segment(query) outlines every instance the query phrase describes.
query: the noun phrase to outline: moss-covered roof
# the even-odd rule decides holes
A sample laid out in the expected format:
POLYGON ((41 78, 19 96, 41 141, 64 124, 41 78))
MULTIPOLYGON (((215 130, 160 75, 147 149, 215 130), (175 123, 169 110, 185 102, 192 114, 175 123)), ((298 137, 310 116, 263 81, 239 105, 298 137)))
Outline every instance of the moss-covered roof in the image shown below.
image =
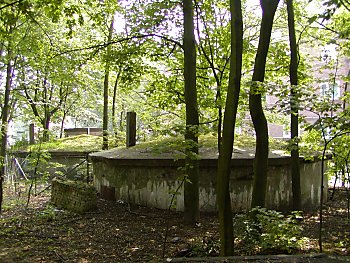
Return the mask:
MULTIPOLYGON (((179 159, 184 158, 184 152, 186 148, 186 142, 182 136, 172 137, 163 137, 145 142, 139 142, 136 146, 128 148, 124 146, 120 146, 107 151, 102 151, 102 137, 90 135, 79 135, 55 140, 39 144, 22 147, 17 147, 10 150, 15 151, 28 152, 41 150, 51 152, 65 152, 69 155, 69 152, 97 152, 93 155, 108 158, 126 158, 147 159, 151 158, 174 159, 179 159)), ((254 157, 255 149, 255 138, 251 136, 239 135, 235 135, 233 158, 237 158, 250 159, 254 157)), ((199 153, 201 159, 218 159, 217 140, 216 135, 208 134, 199 136, 199 153)), ((289 156, 287 149, 288 142, 281 140, 270 138, 269 147, 270 149, 269 158, 276 158, 289 156)))
MULTIPOLYGON (((119 159, 150 159, 154 158, 165 159, 180 159, 185 157, 184 152, 186 148, 186 143, 183 138, 175 137, 171 137, 167 138, 162 138, 155 140, 140 143, 133 147, 128 148, 124 146, 105 151, 95 153, 91 156, 106 158, 119 159)), ((236 136, 234 145, 233 158, 237 158, 250 159, 254 157, 255 147, 255 140, 253 137, 243 136, 236 136)), ((211 135, 207 135, 199 137, 199 157, 202 159, 217 159, 218 157, 217 140, 215 136, 211 135)), ((287 143, 279 140, 271 139, 270 142, 270 151, 269 158, 275 158, 288 156, 288 154, 285 150, 287 146, 287 143)))
POLYGON ((17 151, 33 151, 37 150, 50 151, 56 151, 79 152, 89 152, 100 151, 102 148, 102 137, 90 135, 80 135, 58 139, 52 140, 48 142, 39 143, 32 145, 27 145, 18 147, 14 147, 10 150, 17 151))

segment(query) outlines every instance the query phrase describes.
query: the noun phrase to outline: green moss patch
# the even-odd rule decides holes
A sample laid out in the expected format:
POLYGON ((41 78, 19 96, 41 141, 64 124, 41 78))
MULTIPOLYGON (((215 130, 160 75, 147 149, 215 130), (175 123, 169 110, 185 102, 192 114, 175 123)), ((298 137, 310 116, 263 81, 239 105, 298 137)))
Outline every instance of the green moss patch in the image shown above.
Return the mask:
POLYGON ((102 149, 102 137, 98 136, 88 135, 79 135, 77 136, 68 137, 60 139, 52 140, 48 142, 32 145, 25 147, 15 149, 15 150, 32 151, 38 151, 39 149, 43 151, 83 151, 81 152, 88 151, 98 151, 102 149))

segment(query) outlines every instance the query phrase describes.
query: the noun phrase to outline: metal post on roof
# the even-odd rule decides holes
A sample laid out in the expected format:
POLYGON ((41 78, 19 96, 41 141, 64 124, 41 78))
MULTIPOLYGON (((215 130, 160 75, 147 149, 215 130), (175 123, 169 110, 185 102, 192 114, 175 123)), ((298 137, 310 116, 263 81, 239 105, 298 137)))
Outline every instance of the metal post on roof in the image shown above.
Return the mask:
POLYGON ((131 147, 136 145, 136 113, 134 112, 127 112, 126 135, 126 147, 131 147))

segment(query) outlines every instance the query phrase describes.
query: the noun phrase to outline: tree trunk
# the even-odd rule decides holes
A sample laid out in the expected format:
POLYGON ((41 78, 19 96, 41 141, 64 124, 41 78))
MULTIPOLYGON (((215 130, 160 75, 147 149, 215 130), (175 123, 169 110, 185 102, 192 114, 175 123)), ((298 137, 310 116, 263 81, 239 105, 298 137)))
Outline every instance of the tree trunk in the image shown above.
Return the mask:
POLYGON ((218 102, 219 100, 218 107, 218 116, 217 133, 217 137, 218 150, 219 154, 221 150, 222 138, 222 122, 223 118, 221 101, 221 84, 217 83, 217 95, 216 97, 218 102))
POLYGON ((123 104, 122 105, 122 111, 120 112, 120 116, 119 127, 120 131, 124 131, 124 124, 123 126, 124 120, 123 122, 124 118, 124 110, 125 112, 124 108, 125 108, 123 104))
POLYGON ((66 110, 64 108, 63 113, 63 114, 60 127, 60 138, 63 138, 64 130, 64 124, 67 114, 66 110))
POLYGON ((299 152, 298 143, 298 132, 299 128, 298 117, 298 96, 296 88, 298 84, 298 77, 297 73, 298 65, 297 42, 296 44, 295 28, 294 15, 293 4, 293 0, 287 0, 288 23, 290 48, 291 53, 290 68, 291 99, 291 148, 291 165, 292 181, 293 203, 293 210, 301 210, 301 197, 300 174, 299 152))
POLYGON ((198 131, 199 121, 197 100, 196 79, 196 54, 194 30, 194 10, 192 0, 183 0, 184 28, 184 37, 183 41, 184 51, 184 69, 185 91, 186 115, 186 129, 185 133, 186 147, 186 156, 185 173, 188 180, 185 180, 184 187, 184 214, 185 224, 194 225, 199 218, 199 193, 198 184, 199 176, 198 149, 198 131))
MULTIPOLYGON (((42 121, 42 125, 44 130, 43 133, 43 141, 46 142, 50 140, 49 128, 50 120, 49 112, 45 112, 45 115, 44 119, 42 121)), ((49 110, 46 108, 45 108, 45 111, 49 110)))
POLYGON ((224 117, 222 143, 220 149, 218 164, 217 179, 217 201, 219 214, 220 232, 220 256, 228 256, 233 254, 234 250, 234 244, 232 218, 230 193, 229 189, 230 183, 230 165, 232 157, 234 138, 234 134, 239 98, 241 77, 243 42, 243 28, 241 4, 241 0, 230 0, 231 20, 231 51, 230 66, 229 85, 227 93, 226 104, 224 117))
POLYGON ((112 125, 115 136, 117 133, 118 128, 117 127, 116 110, 116 105, 117 93, 118 83, 121 72, 122 69, 119 69, 117 75, 115 82, 115 84, 113 90, 112 107, 112 125))
POLYGON ((0 161, 0 214, 2 210, 3 194, 3 185, 5 173, 5 160, 7 148, 7 135, 8 121, 10 106, 10 98, 12 79, 13 68, 12 64, 11 59, 12 52, 8 51, 8 59, 6 75, 6 82, 5 87, 4 102, 2 110, 1 129, 1 138, 0 161))
POLYGON ((257 82, 264 82, 266 62, 270 41, 274 15, 278 5, 279 0, 260 0, 262 11, 262 17, 259 41, 257 53, 255 59, 254 71, 252 79, 253 83, 250 90, 249 99, 249 108, 256 135, 256 147, 254 163, 254 176, 252 200, 251 208, 258 206, 265 207, 265 202, 267 179, 268 157, 268 132, 267 121, 264 114, 262 104, 262 92, 257 82))
MULTIPOLYGON (((108 108, 109 88, 109 63, 110 47, 109 45, 107 46, 106 55, 105 73, 104 80, 104 91, 103 95, 104 99, 103 114, 103 128, 102 126, 103 132, 103 143, 102 148, 103 150, 107 150, 109 145, 108 144, 108 108)), ((114 17, 112 17, 112 20, 110 25, 109 32, 107 40, 108 44, 112 40, 114 21, 114 17)))
MULTIPOLYGON (((346 81, 344 87, 343 95, 344 94, 346 94, 348 90, 348 85, 349 81, 346 81)), ((344 96, 343 103, 343 111, 345 110, 348 105, 346 101, 346 99, 344 96)), ((349 79, 350 77, 350 71, 349 69, 347 76, 349 79)))

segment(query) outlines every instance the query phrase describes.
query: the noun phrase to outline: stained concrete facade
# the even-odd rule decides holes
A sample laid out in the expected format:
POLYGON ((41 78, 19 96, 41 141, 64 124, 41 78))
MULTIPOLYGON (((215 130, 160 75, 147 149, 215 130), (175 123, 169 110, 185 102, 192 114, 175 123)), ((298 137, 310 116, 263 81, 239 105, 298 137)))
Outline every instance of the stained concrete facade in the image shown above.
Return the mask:
MULTIPOLYGON (((144 153, 136 155, 129 155, 119 150, 112 150, 107 152, 94 153, 90 155, 93 164, 94 184, 101 196, 109 199, 120 200, 134 204, 164 209, 168 208, 174 192, 181 183, 182 174, 181 169, 185 163, 182 159, 175 161, 169 154, 155 155, 144 153)), ((292 186, 290 168, 290 157, 271 154, 269 161, 269 166, 267 190, 267 208, 279 210, 289 210, 292 206, 292 186)), ((236 212, 249 210, 251 201, 253 178, 253 158, 246 154, 237 158, 233 157, 231 167, 230 190, 233 210, 236 212)), ((321 188, 321 162, 317 160, 313 161, 307 161, 301 158, 301 173, 302 207, 306 210, 315 209, 319 207, 321 188)), ((199 182, 200 204, 200 211, 216 212, 216 172, 217 158, 207 157, 200 159, 200 178, 199 182)), ((174 209, 182 211, 184 208, 183 187, 180 187, 179 193, 175 196, 174 209)), ((327 181, 325 177, 325 194, 327 194, 327 181)))

